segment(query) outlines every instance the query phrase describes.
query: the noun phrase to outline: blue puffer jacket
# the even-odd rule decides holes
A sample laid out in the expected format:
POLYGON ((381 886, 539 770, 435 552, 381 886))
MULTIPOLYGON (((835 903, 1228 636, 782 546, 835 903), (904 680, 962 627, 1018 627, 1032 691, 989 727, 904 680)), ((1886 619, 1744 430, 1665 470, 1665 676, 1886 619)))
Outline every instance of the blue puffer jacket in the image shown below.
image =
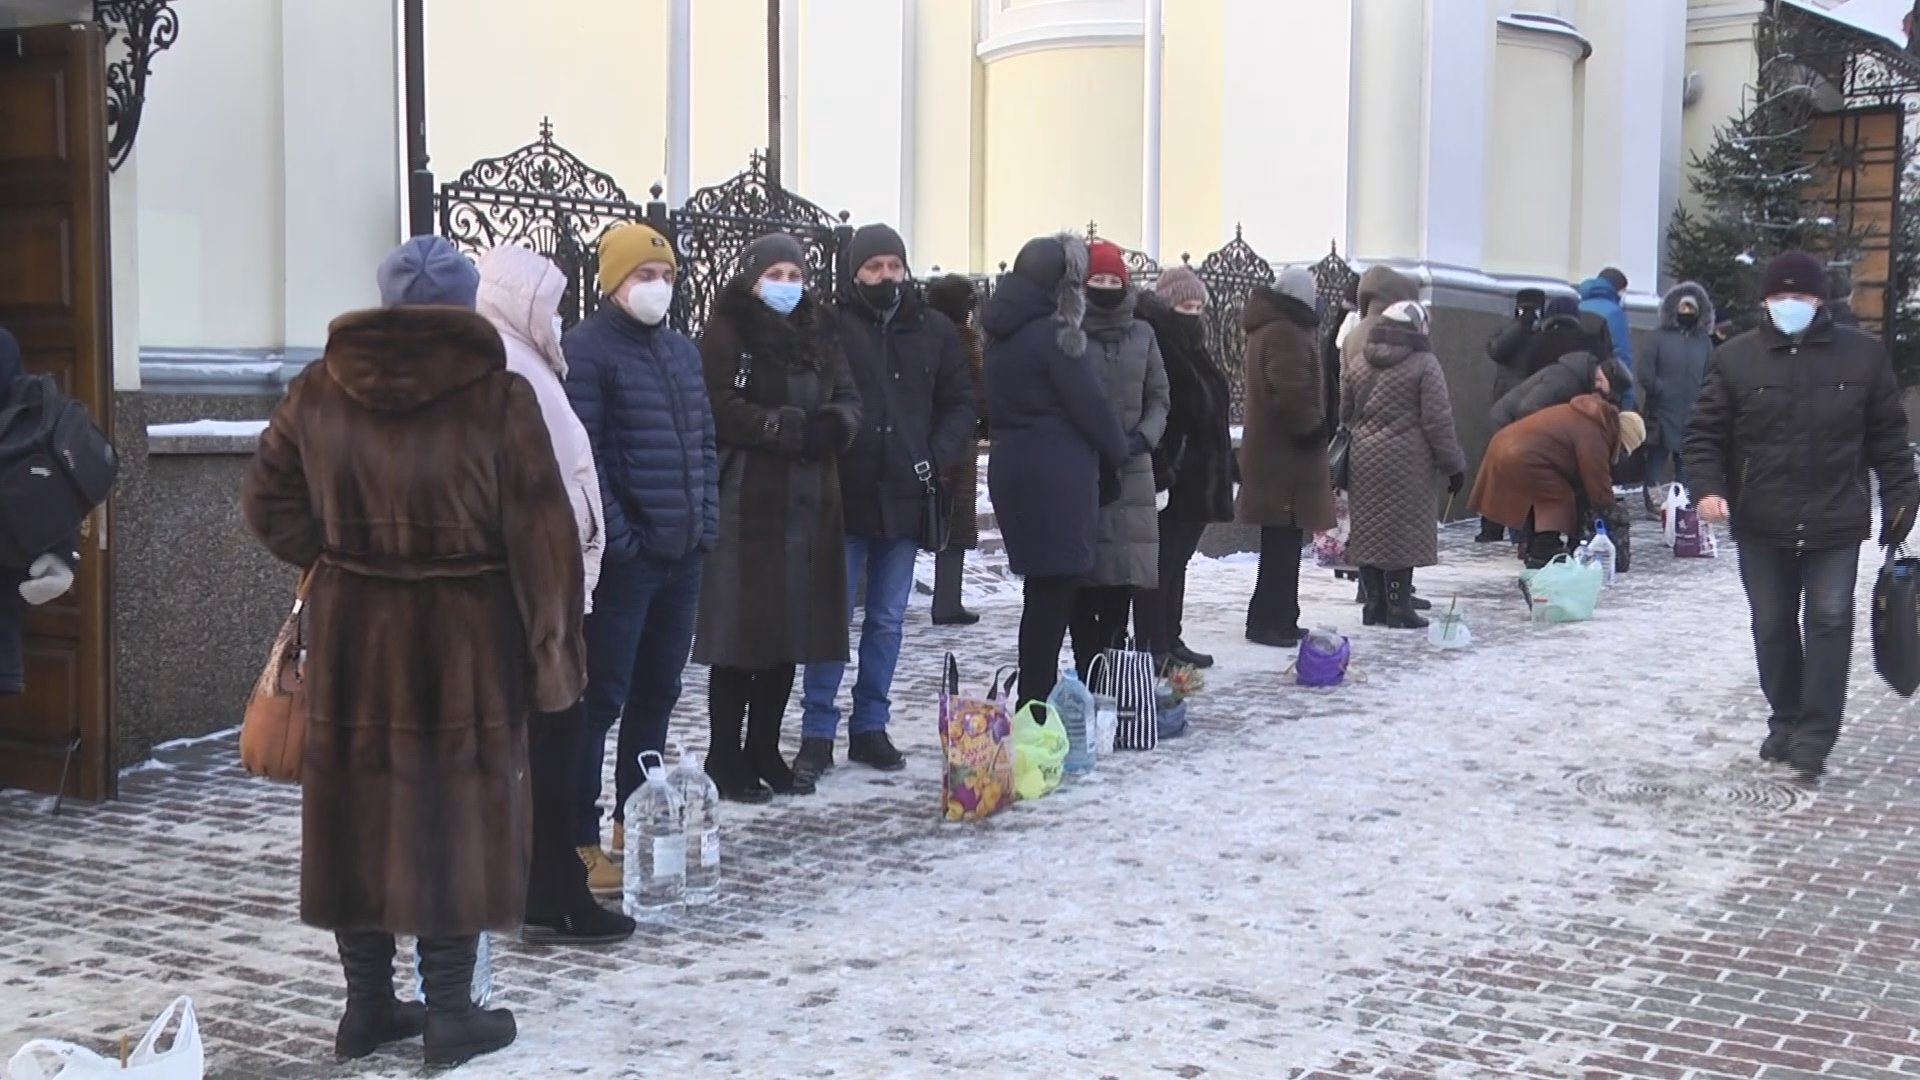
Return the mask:
MULTIPOLYGON (((1606 320, 1613 343, 1615 353, 1629 371, 1634 370, 1633 348, 1627 316, 1620 295, 1611 282, 1598 276, 1581 282, 1578 287, 1580 311, 1595 313, 1606 320)), ((1626 410, 1635 409, 1634 393, 1630 387, 1620 406, 1626 410)))
POLYGON ((676 561, 697 550, 711 551, 718 540, 718 465, 714 423, 697 348, 688 338, 664 325, 648 328, 609 300, 564 336, 562 346, 568 365, 566 393, 589 436, 601 484, 607 536, 605 560, 620 564, 642 555, 661 561, 676 561))

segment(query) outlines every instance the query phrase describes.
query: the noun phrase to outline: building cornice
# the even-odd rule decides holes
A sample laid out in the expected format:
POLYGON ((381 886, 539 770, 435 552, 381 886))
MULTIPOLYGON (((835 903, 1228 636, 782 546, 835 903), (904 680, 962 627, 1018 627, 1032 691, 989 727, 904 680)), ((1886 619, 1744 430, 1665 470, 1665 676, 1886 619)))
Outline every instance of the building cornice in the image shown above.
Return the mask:
POLYGON ((977 57, 985 64, 1027 53, 1067 49, 1139 45, 1144 41, 1145 27, 1140 0, 1052 0, 1048 3, 1014 6, 1007 0, 980 0, 979 37, 976 48, 977 57))
POLYGON ((1766 10, 1765 0, 1717 0, 1710 3, 1699 4, 1689 7, 1687 15, 1687 28, 1689 35, 1730 30, 1744 30, 1750 28, 1766 10))
POLYGON ((1590 57, 1593 51, 1591 43, 1572 23, 1553 15, 1530 12, 1515 12, 1497 19, 1497 43, 1549 49, 1560 52, 1577 64, 1590 57))

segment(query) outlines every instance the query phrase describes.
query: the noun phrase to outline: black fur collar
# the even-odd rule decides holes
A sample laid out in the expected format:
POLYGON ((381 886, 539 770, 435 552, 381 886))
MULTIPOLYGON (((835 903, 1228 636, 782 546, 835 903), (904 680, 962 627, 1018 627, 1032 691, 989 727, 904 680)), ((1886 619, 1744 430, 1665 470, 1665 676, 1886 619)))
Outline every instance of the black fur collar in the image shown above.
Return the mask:
POLYGON ((780 359, 791 365, 819 369, 823 366, 821 310, 810 288, 792 313, 784 317, 773 311, 752 290, 751 283, 740 278, 727 285, 716 302, 714 315, 727 324, 740 339, 741 346, 758 359, 780 359))

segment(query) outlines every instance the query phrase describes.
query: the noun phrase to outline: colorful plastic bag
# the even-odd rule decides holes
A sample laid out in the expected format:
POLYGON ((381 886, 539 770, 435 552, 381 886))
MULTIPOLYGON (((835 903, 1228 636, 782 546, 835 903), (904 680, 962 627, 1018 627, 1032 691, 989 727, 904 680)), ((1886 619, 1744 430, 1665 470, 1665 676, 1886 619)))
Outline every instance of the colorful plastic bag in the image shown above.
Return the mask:
POLYGON ((1677 537, 1678 517, 1681 512, 1693 509, 1686 488, 1677 482, 1668 486, 1661 510, 1662 522, 1662 543, 1670 548, 1675 545, 1677 537))
POLYGON ((1105 650, 1102 655, 1104 662, 1095 678, 1094 692, 1112 697, 1117 704, 1117 732, 1113 748, 1119 750, 1150 751, 1156 747, 1158 737, 1156 684, 1157 677, 1153 655, 1137 649, 1131 640, 1122 646, 1105 650))
POLYGON ((947 820, 980 820, 1010 806, 1015 796, 1014 751, 1011 721, 1003 695, 1010 692, 1017 675, 1003 679, 1006 668, 998 670, 985 698, 961 694, 957 661, 952 653, 947 653, 940 700, 939 729, 943 752, 942 815, 947 820))
POLYGON ((156 1019, 127 1058, 126 1066, 72 1043, 48 1039, 30 1040, 15 1053, 7 1066, 7 1080, 201 1080, 204 1076, 204 1051, 191 999, 184 996, 176 998, 156 1019), (171 1025, 175 1028, 171 1044, 164 1052, 157 1045, 171 1025))
POLYGON ((1696 508, 1689 506, 1672 513, 1673 533, 1672 548, 1675 558, 1717 558, 1717 544, 1710 525, 1702 521, 1696 508))
POLYGON ((1591 620, 1604 584, 1604 570, 1597 564, 1581 564, 1568 555, 1560 554, 1539 570, 1523 571, 1521 578, 1522 589, 1529 603, 1531 620, 1535 622, 1564 623, 1591 620))
POLYGON ((1056 789, 1061 783, 1070 742, 1061 720, 1043 703, 1027 702, 1012 717, 1015 752, 1015 793, 1018 800, 1031 800, 1040 798, 1056 789))
POLYGON ((1350 518, 1346 491, 1334 491, 1333 495, 1336 523, 1333 529, 1315 532, 1312 541, 1312 548, 1317 566, 1332 569, 1348 569, 1346 547, 1350 532, 1350 518))
POLYGON ((1297 685, 1313 687, 1331 687, 1341 685, 1345 680, 1351 661, 1352 649, 1349 639, 1332 630, 1316 628, 1310 631, 1300 644, 1294 668, 1297 685))

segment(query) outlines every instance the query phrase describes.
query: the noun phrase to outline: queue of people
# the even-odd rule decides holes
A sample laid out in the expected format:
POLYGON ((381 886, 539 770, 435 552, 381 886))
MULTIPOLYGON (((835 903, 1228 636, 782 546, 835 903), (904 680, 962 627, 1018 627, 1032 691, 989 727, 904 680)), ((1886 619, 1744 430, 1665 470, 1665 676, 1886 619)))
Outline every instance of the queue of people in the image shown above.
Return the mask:
MULTIPOLYGON (((816 295, 799 241, 776 233, 750 243, 695 343, 668 324, 679 267, 671 242, 643 224, 622 224, 601 241, 596 312, 562 332, 563 275, 540 254, 507 246, 472 262, 437 237, 407 241, 378 270, 383 307, 336 319, 323 357, 295 379, 269 422, 241 493, 245 520, 271 552, 309 575, 300 915, 336 935, 349 998, 336 1043, 343 1059, 422 1036, 429 1065, 452 1065, 513 1042, 514 1017, 468 999, 480 933, 521 929, 528 944, 613 944, 635 925, 595 900, 620 889, 625 801, 640 784, 639 755, 663 749, 688 659, 709 666, 707 770, 724 798, 750 804, 813 793, 834 764, 854 607, 863 613, 845 760, 882 771, 906 764, 887 732, 917 554, 937 549, 934 620, 969 624, 959 593, 981 437, 991 434, 988 483, 1010 569, 1022 578, 1018 702, 1046 700, 1068 644, 1078 674, 1131 635, 1162 664, 1212 665, 1183 635, 1185 575, 1207 525, 1232 519, 1260 528, 1260 567, 1245 621, 1248 641, 1282 649, 1300 644, 1299 559, 1308 535, 1341 526, 1367 626, 1424 628, 1412 574, 1439 559, 1435 520, 1467 488, 1466 461, 1417 282, 1384 266, 1366 271, 1337 318, 1325 318, 1311 273, 1289 269, 1245 302, 1245 434, 1234 450, 1225 364, 1208 349, 1206 284, 1182 267, 1141 290, 1117 247, 1068 233, 1031 239, 983 306, 965 277, 915 287, 903 238, 883 224, 853 234, 847 279, 816 295), (391 986, 397 935, 417 936, 426 1006, 397 1001, 391 986), (799 752, 786 761, 780 739, 797 680, 802 684, 799 752), (928 498, 957 498, 951 536, 929 537, 928 498), (617 753, 611 813, 601 809, 607 740, 617 753), (1330 443, 1346 468, 1335 490, 1330 443)), ((1468 498, 1486 539, 1512 539, 1535 566, 1577 543, 1594 514, 1616 514, 1615 468, 1648 441, 1690 482, 1704 520, 1733 520, 1771 721, 1762 756, 1817 776, 1838 734, 1850 652, 1852 579, 1868 516, 1867 470, 1880 476, 1883 544, 1904 540, 1920 498, 1896 384, 1885 351, 1823 305, 1823 268, 1803 255, 1769 266, 1765 323, 1714 350, 1712 300, 1695 284, 1670 292, 1636 378, 1611 324, 1624 279, 1584 283, 1585 304, 1526 290, 1487 353, 1500 368, 1493 440, 1468 498)))

